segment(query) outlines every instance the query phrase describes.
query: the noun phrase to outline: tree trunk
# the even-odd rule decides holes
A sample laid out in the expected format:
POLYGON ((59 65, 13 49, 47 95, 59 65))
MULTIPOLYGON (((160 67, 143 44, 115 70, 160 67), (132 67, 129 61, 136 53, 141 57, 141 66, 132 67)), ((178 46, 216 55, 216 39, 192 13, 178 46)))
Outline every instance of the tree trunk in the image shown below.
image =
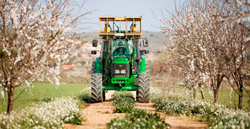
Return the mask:
POLYGON ((193 98, 196 99, 196 90, 197 89, 193 88, 193 98))
POLYGON ((190 98, 192 98, 192 88, 190 87, 189 89, 190 93, 189 91, 190 95, 190 98))
POLYGON ((7 113, 10 114, 12 112, 13 108, 14 94, 14 89, 11 85, 10 88, 8 90, 8 104, 7 113))
POLYGON ((243 95, 243 85, 240 85, 240 87, 239 92, 240 92, 239 96, 239 100, 238 109, 242 110, 240 109, 242 109, 243 95))
POLYGON ((213 87, 214 93, 214 103, 217 103, 218 101, 218 95, 219 89, 221 85, 222 81, 224 77, 224 75, 222 75, 218 74, 217 76, 217 80, 216 87, 213 87))
POLYGON ((217 103, 218 101, 218 94, 219 88, 215 88, 214 91, 214 103, 217 103))
POLYGON ((203 90, 203 89, 200 88, 200 89, 202 100, 205 100, 205 94, 203 90))
POLYGON ((176 86, 174 82, 174 88, 173 92, 175 93, 176 89, 176 86))

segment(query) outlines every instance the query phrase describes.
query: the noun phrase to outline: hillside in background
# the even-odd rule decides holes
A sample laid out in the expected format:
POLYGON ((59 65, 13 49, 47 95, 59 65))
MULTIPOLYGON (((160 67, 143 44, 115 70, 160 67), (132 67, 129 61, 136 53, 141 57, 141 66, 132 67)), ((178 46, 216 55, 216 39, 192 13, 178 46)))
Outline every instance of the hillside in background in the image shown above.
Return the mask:
MULTIPOLYGON (((168 38, 166 35, 161 32, 145 31, 143 31, 142 36, 142 38, 147 38, 150 44, 149 43, 150 47, 149 45, 149 50, 155 52, 161 50, 167 46, 168 38)), ((87 32, 83 33, 79 33, 78 35, 82 38, 89 42, 90 42, 94 39, 99 39, 99 37, 98 32, 87 32)), ((100 39, 99 41, 101 41, 100 39)))
POLYGON ((148 31, 144 31, 142 37, 146 37, 148 40, 150 44, 149 43, 150 47, 149 45, 149 50, 153 52, 160 51, 162 51, 165 47, 166 49, 169 39, 168 41, 168 37, 167 35, 162 33, 163 32, 156 32, 148 31))

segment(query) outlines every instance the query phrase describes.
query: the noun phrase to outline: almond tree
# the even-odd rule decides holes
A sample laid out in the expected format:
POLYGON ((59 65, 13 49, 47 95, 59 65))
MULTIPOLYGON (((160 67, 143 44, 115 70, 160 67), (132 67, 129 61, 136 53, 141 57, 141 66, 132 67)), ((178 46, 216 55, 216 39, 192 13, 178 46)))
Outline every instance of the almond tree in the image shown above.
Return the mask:
POLYGON ((238 109, 242 109, 243 94, 243 90, 245 86, 244 81, 244 77, 249 76, 250 69, 249 68, 249 62, 248 55, 250 47, 249 42, 250 44, 250 36, 249 34, 250 30, 249 26, 250 18, 250 2, 247 0, 225 0, 226 3, 229 8, 229 10, 225 13, 221 14, 221 17, 222 21, 229 21, 234 22, 235 25, 233 27, 229 28, 231 31, 231 33, 227 35, 227 38, 232 40, 231 41, 229 45, 228 43, 228 50, 226 50, 225 57, 227 57, 228 61, 227 65, 228 73, 226 77, 229 83, 234 90, 238 95, 239 96, 238 109))
POLYGON ((243 36, 245 32, 243 27, 241 26, 240 26, 236 28, 230 28, 233 33, 228 34, 227 38, 232 40, 233 41, 229 42, 228 46, 225 50, 224 56, 227 58, 228 62, 227 61, 226 66, 227 72, 226 77, 229 83, 236 93, 238 94, 239 98, 238 108, 241 109, 242 109, 243 96, 244 80, 244 76, 248 74, 249 74, 249 69, 247 69, 247 57, 246 59, 248 50, 249 52, 249 47, 247 42, 244 41, 244 37, 243 36))
POLYGON ((169 35, 171 41, 174 49, 172 49, 173 53, 177 53, 178 57, 175 59, 179 59, 178 63, 185 64, 187 69, 186 71, 186 78, 189 82, 189 84, 194 85, 211 87, 214 93, 214 102, 216 103, 218 100, 218 94, 221 83, 224 77, 224 70, 225 61, 223 56, 221 56, 221 49, 224 49, 224 46, 227 41, 226 37, 224 35, 227 31, 227 27, 230 26, 230 23, 223 22, 218 16, 224 10, 223 1, 208 0, 202 1, 192 0, 194 1, 189 1, 180 9, 176 9, 175 14, 172 14, 171 19, 160 19, 164 25, 162 28, 162 31, 169 35))
POLYGON ((11 113, 13 109, 14 92, 17 87, 21 86, 29 88, 35 80, 42 81, 45 79, 51 82, 54 82, 59 85, 60 64, 65 61, 71 52, 74 43, 70 36, 65 32, 70 32, 77 24, 79 19, 86 14, 79 14, 76 16, 72 15, 72 11, 69 10, 69 0, 48 0, 44 1, 36 0, 0 0, 0 76, 0 88, 7 92, 8 96, 8 104, 7 113, 11 113))

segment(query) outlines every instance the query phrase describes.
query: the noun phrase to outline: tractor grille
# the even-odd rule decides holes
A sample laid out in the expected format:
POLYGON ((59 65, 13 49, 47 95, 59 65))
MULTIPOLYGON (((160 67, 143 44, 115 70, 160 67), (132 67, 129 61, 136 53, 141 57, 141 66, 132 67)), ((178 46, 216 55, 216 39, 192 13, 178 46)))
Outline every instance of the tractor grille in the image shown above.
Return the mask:
POLYGON ((129 77, 129 64, 113 64, 113 77, 129 77))

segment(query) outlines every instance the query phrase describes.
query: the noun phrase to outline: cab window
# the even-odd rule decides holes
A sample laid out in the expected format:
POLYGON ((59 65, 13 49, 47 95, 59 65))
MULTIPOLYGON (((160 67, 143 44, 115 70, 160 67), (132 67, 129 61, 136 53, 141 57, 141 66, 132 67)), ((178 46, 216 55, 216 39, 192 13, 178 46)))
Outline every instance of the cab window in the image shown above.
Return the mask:
POLYGON ((128 50, 130 54, 132 54, 133 48, 132 47, 133 45, 132 40, 113 40, 112 47, 112 54, 118 47, 119 49, 118 42, 122 41, 123 43, 123 47, 127 49, 128 50))

